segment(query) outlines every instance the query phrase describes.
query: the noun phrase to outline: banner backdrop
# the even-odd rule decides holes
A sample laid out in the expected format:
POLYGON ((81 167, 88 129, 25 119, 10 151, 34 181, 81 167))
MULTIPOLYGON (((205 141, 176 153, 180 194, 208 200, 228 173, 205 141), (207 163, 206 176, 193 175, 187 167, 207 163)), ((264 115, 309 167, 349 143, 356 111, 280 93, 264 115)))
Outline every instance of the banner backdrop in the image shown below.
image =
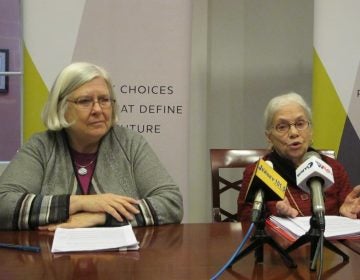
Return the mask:
POLYGON ((336 150, 338 160, 342 162, 349 174, 351 182, 354 186, 360 183, 360 143, 359 139, 360 131, 360 28, 360 18, 358 14, 360 7, 360 1, 356 0, 343 1, 339 0, 315 0, 314 15, 314 82, 313 101, 314 123, 314 143, 316 148, 328 148, 336 150))
MULTIPOLYGON (((25 84, 25 89, 31 97, 25 103, 28 115, 33 117, 34 105, 38 108, 37 119, 41 110, 31 99, 42 100, 53 82, 58 72, 71 61, 89 61, 102 66, 107 69, 112 77, 115 90, 118 95, 120 110, 120 124, 143 134, 147 139, 182 190, 184 198, 185 216, 186 221, 188 174, 187 166, 188 154, 188 108, 190 69, 191 23, 191 0, 135 0, 77 1, 67 0, 58 2, 35 0, 25 1, 25 43, 27 48, 25 76, 32 77, 25 84), (43 81, 44 87, 32 88, 33 79, 43 81)), ((36 127, 25 118, 26 136, 28 137, 41 127, 36 127)))

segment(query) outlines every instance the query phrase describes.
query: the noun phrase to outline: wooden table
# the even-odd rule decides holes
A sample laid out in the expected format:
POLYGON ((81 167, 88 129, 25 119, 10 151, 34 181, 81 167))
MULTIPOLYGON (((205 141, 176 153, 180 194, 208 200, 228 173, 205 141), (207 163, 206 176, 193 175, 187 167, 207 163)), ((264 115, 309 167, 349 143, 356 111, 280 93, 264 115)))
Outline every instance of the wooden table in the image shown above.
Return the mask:
MULTIPOLYGON (((59 254, 52 254, 50 251, 54 234, 34 231, 8 232, 0 231, 0 242, 7 243, 35 245, 41 247, 41 253, 26 252, 9 249, 0 249, 0 279, 99 279, 197 279, 210 279, 229 259, 239 245, 243 237, 243 231, 240 223, 215 223, 211 224, 185 224, 138 228, 134 229, 137 238, 140 242, 141 247, 140 251, 124 252, 94 252, 59 254)), ((269 246, 265 244, 264 259, 263 264, 255 264, 254 260, 255 256, 251 253, 238 261, 221 275, 220 279, 316 279, 316 272, 309 271, 310 246, 305 244, 290 254, 298 268, 287 268, 278 253, 269 246)), ((337 241, 335 245, 349 255, 350 259, 349 263, 343 263, 341 257, 326 249, 324 251, 324 258, 323 279, 359 279, 360 271, 360 255, 337 241)), ((286 246, 286 242, 279 240, 281 245, 286 246)))

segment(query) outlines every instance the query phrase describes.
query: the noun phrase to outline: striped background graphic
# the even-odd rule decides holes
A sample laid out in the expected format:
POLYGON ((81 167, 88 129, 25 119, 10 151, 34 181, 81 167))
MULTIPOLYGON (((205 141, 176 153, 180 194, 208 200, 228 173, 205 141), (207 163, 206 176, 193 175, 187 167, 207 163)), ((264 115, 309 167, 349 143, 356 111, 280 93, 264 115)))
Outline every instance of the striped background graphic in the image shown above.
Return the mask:
POLYGON ((327 148, 334 149, 340 162, 342 162, 348 172, 353 185, 360 184, 360 142, 359 138, 360 130, 360 75, 359 70, 360 48, 360 18, 358 14, 360 7, 360 1, 354 0, 343 1, 339 0, 315 0, 314 15, 314 67, 313 96, 314 146, 318 148, 327 148))

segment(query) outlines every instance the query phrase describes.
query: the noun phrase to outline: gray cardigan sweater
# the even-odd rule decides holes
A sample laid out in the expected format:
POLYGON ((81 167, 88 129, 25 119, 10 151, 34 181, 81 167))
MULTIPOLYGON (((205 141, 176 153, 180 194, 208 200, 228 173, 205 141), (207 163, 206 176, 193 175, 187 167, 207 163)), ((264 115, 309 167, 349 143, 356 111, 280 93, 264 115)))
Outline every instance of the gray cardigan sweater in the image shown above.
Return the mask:
MULTIPOLYGON (((30 229, 42 225, 66 221, 69 216, 69 199, 71 194, 81 194, 81 188, 77 181, 66 138, 65 131, 46 131, 35 135, 20 149, 4 171, 0 178, 0 229, 30 229)), ((178 187, 172 179, 142 135, 120 126, 114 126, 103 138, 99 148, 98 156, 96 165, 90 186, 90 193, 113 193, 127 196, 141 200, 139 207, 140 212, 132 222, 133 226, 140 226, 173 223, 180 223, 183 216, 183 206, 182 197, 178 187)), ((111 226, 118 225, 115 219, 108 215, 106 225, 111 226)))

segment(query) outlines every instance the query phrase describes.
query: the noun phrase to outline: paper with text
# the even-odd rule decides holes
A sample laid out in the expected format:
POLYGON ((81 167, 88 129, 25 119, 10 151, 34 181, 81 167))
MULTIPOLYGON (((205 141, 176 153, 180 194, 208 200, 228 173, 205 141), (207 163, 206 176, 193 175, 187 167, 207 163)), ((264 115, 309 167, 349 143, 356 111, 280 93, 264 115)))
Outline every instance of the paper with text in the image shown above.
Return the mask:
POLYGON ((127 250, 139 250, 139 243, 136 238, 131 225, 127 225, 120 227, 110 227, 88 228, 77 228, 73 229, 57 228, 55 232, 51 252, 53 253, 68 252, 85 251, 116 250, 120 251, 127 250))
MULTIPOLYGON (((360 219, 351 219, 346 217, 338 216, 334 216, 326 215, 325 218, 325 228, 324 237, 334 239, 360 238, 360 219)), ((287 218, 280 217, 274 216, 270 216, 270 221, 274 223, 277 226, 297 237, 304 235, 310 228, 310 216, 305 217, 287 218)))

